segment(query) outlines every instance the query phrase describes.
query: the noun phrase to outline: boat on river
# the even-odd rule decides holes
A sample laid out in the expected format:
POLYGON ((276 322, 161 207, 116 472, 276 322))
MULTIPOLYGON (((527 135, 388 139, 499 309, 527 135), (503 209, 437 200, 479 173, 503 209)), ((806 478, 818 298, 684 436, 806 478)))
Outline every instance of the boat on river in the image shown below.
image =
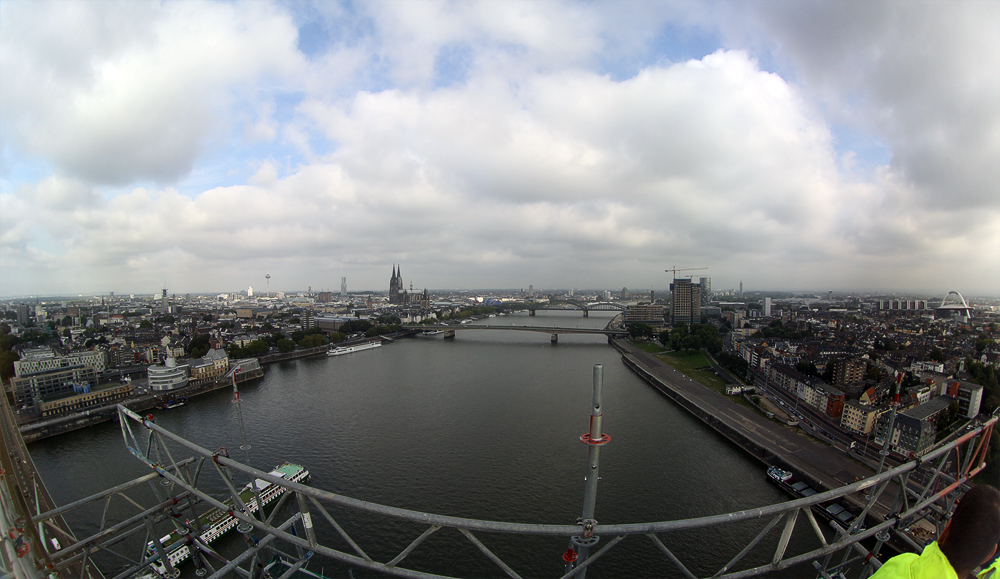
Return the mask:
POLYGON ((352 353, 369 349, 381 347, 382 345, 381 341, 377 341, 375 342, 370 342, 354 345, 337 347, 332 349, 327 352, 327 356, 337 356, 352 353))
MULTIPOLYGON (((790 494, 797 498, 809 497, 819 493, 805 482, 796 480, 792 472, 773 466, 766 471, 768 478, 790 494)), ((855 509, 850 509, 837 500, 812 505, 813 511, 825 519, 833 522, 847 530, 856 518, 855 509)), ((859 529, 865 529, 863 522, 859 529)))
MULTIPOLYGON (((238 525, 239 519, 230 514, 233 502, 231 498, 226 500, 227 510, 212 508, 198 518, 197 525, 202 530, 197 539, 207 545, 218 539, 238 525)), ((258 511, 258 501, 254 496, 256 487, 260 505, 266 505, 274 501, 287 490, 283 486, 260 479, 256 479, 242 488, 239 494, 240 499, 252 514, 258 511)), ((171 566, 175 568, 193 555, 187 536, 175 531, 159 539, 160 543, 170 562, 171 566)), ((305 482, 311 474, 302 466, 286 462, 275 467, 269 474, 273 476, 294 482, 305 482)), ((145 579, 156 579, 167 576, 167 569, 162 560, 158 559, 151 564, 153 573, 147 572, 141 576, 145 579)), ((147 545, 145 552, 147 558, 157 556, 157 549, 151 540, 147 545)), ((195 526, 193 521, 188 521, 189 526, 195 526)))
POLYGON ((156 405, 155 408, 159 410, 166 410, 176 408, 185 405, 188 399, 182 395, 177 397, 171 398, 164 402, 156 405))

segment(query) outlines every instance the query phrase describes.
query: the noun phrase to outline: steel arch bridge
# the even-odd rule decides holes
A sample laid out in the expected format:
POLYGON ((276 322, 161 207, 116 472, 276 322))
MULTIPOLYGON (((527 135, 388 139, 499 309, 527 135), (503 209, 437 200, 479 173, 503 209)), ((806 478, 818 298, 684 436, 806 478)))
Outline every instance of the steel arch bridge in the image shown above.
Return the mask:
MULTIPOLYGON (((165 553, 157 538, 173 530, 188 537, 197 576, 260 578, 259 568, 274 555, 284 561, 282 578, 324 559, 394 576, 420 578, 442 576, 405 566, 404 561, 434 533, 454 533, 468 541, 506 577, 518 578, 532 570, 515 570, 487 545, 503 535, 526 535, 540 539, 556 537, 593 546, 594 552, 568 566, 561 578, 581 577, 622 541, 643 542, 685 577, 693 577, 692 562, 670 550, 664 538, 697 531, 718 533, 718 546, 730 559, 711 576, 730 578, 752 577, 809 563, 820 577, 867 576, 880 566, 879 551, 892 537, 907 540, 902 529, 926 518, 940 530, 963 484, 984 467, 985 448, 997 420, 995 415, 916 460, 852 484, 808 497, 737 512, 689 519, 630 524, 532 524, 482 520, 426 513, 363 501, 277 477, 200 446, 119 405, 118 410, 124 442, 130 453, 149 467, 151 473, 73 503, 38 513, 17 511, 25 490, 12 483, 9 471, 0 488, 0 522, 27 537, 30 548, 24 557, 13 558, 7 549, 0 554, 3 577, 103 577, 92 559, 98 553, 113 554, 120 562, 114 579, 125 579, 150 568, 165 553), (865 512, 881 497, 895 495, 894 515, 866 529, 856 523, 846 530, 836 526, 833 540, 827 540, 812 512, 814 506, 860 491, 868 499, 865 512), (393 520, 407 522, 397 533, 412 538, 414 523, 424 530, 392 558, 375 559, 336 520, 343 508, 373 519, 388 528, 393 520), (248 549, 236 557, 226 558, 202 541, 192 521, 209 506, 227 512, 238 521, 237 532, 244 535, 248 549), (238 497, 239 480, 261 479, 285 488, 270 516, 256 516, 238 497), (66 513, 92 504, 103 504, 104 515, 97 533, 77 540, 60 519, 66 513), (731 545, 730 526, 751 522, 761 530, 745 546, 731 545), (788 554, 789 538, 802 533, 816 536, 821 545, 807 553, 788 554), (749 553, 765 549, 763 539, 777 537, 777 547, 766 551, 769 563, 754 566, 743 563, 749 553), (202 490, 208 478, 219 478, 230 491, 230 504, 202 490), (126 494, 148 485, 158 500, 146 506, 126 494), (317 527, 340 538, 341 547, 321 543, 317 537, 317 527), (122 546, 128 538, 144 537, 138 552, 128 553, 122 546), (864 539, 875 543, 871 552, 860 543, 864 539)), ((181 572, 168 564, 165 575, 177 577, 181 572)))
POLYGON ((575 310, 582 311, 586 318, 590 311, 625 311, 626 306, 613 302, 602 302, 604 301, 586 303, 573 300, 565 300, 563 301, 549 302, 541 304, 527 304, 529 315, 534 316, 537 310, 570 311, 575 310))

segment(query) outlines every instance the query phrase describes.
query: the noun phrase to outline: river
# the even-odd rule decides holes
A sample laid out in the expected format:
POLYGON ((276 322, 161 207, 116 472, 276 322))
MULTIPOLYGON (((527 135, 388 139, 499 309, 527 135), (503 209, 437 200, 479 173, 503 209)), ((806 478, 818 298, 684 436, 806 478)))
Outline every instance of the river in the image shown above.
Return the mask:
MULTIPOLYGON (((787 497, 765 479, 764 466, 679 408, 628 370, 603 336, 561 335, 555 345, 545 333, 460 330, 454 340, 432 337, 407 338, 380 348, 337 357, 314 357, 267 366, 265 377, 240 387, 252 465, 265 470, 285 460, 304 465, 313 473, 310 485, 371 502, 441 514, 528 523, 572 524, 581 513, 587 450, 578 437, 588 431, 593 365, 604 364, 604 429, 613 440, 602 448, 596 519, 607 524, 673 520, 728 512, 785 501, 787 497)), ((109 423, 31 444, 31 454, 56 503, 61 505, 148 472, 145 466, 126 452, 118 425, 109 423)), ((155 412, 157 423, 207 448, 227 447, 234 458, 243 459, 232 392, 216 391, 173 410, 155 412)), ((739 527, 660 537, 697 575, 711 575, 742 548, 764 524, 756 521, 739 527)), ((442 530, 405 561, 414 568, 467 577, 500 577, 503 573, 456 533, 442 530)), ((483 536, 523 576, 559 576, 562 566, 563 539, 483 536)), ((589 577, 642 577, 679 575, 645 538, 633 537, 619 544, 589 572, 589 577)), ((371 521, 340 511, 335 517, 374 559, 384 561, 395 555, 423 530, 388 520, 371 521)), ((604 327, 613 313, 540 311, 535 318, 524 313, 478 321, 484 323, 572 327, 604 327)), ((99 512, 92 509, 68 518, 79 537, 97 530, 99 512)), ((325 560, 322 571, 330 577, 349 577, 349 566, 325 560)), ((816 546, 803 536, 792 541, 793 552, 816 546)), ((756 565, 770 560, 766 552, 751 555, 756 565)), ((231 536, 223 549, 236 549, 242 540, 231 536)), ((355 577, 377 576, 369 571, 350 569, 355 577)))

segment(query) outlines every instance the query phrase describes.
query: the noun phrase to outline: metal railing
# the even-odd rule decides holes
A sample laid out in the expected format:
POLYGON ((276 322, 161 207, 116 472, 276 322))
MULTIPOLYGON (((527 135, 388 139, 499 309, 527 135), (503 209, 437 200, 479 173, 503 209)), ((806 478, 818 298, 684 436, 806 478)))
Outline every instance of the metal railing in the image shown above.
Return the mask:
MULTIPOLYGON (((853 576, 865 578, 880 565, 878 558, 882 546, 890 540, 920 548, 904 530, 925 517, 939 532, 964 484, 984 467, 987 446, 998 417, 989 417, 953 441, 916 460, 852 484, 808 497, 748 510, 689 519, 632 524, 598 524, 591 520, 569 525, 515 523, 438 515, 364 501, 283 479, 230 458, 226 452, 206 449, 119 405, 118 410, 124 441, 130 453, 153 469, 151 474, 30 518, 31 525, 44 524, 83 506, 104 503, 99 529, 90 536, 57 549, 47 544, 47 568, 37 576, 89 577, 95 567, 95 555, 117 561, 115 579, 151 572, 151 565, 164 559, 165 552, 158 538, 172 531, 184 536, 193 553, 194 568, 200 576, 261 578, 262 563, 277 555, 293 570, 326 558, 352 567, 403 577, 441 577, 404 564, 436 532, 449 528, 463 537, 501 573, 514 579, 538 570, 517 570, 483 542, 483 534, 508 534, 568 540, 603 537, 601 544, 591 540, 591 552, 567 565, 562 578, 577 577, 598 564, 623 541, 636 538, 646 540, 652 553, 662 555, 683 577, 694 577, 691 567, 702 564, 672 552, 662 538, 697 531, 725 533, 727 527, 755 520, 764 526, 738 553, 709 576, 731 578, 752 577, 810 563, 818 576, 826 578, 853 576), (376 558, 332 516, 342 508, 359 516, 401 520, 408 534, 417 523, 424 531, 392 556, 376 558), (237 531, 247 539, 248 548, 236 557, 226 558, 199 539, 198 515, 208 508, 217 508, 238 520, 237 531), (830 541, 815 517, 812 507, 860 492, 866 497, 864 509, 847 530, 836 526, 830 541), (285 489, 268 517, 241 499, 236 478, 262 479, 285 489), (896 489, 892 516, 868 528, 861 526, 870 508, 891 488, 896 489), (815 536, 821 546, 804 553, 790 555, 788 549, 792 537, 803 533, 815 536), (145 506, 125 493, 148 486, 156 499, 145 506), (745 564, 749 554, 768 548, 767 564, 745 564), (229 494, 227 502, 203 490, 220 482, 229 494), (321 543, 319 536, 339 537, 346 548, 321 543), (115 522, 111 513, 123 510, 127 507, 115 522), (768 545, 778 536, 773 553, 768 545)), ((163 564, 167 575, 179 576, 167 559, 163 564)), ((718 543, 731 544, 731 533, 718 543)), ((291 577, 291 569, 280 576, 291 577)))

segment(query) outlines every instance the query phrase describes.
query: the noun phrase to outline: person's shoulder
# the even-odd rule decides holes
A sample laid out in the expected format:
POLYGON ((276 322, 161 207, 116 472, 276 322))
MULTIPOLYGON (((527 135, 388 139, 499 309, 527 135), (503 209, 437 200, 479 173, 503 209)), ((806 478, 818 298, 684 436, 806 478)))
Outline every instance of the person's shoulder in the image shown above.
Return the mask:
POLYGON ((911 568, 920 556, 914 553, 904 553, 891 558, 885 562, 869 579, 909 579, 912 577, 911 568))

